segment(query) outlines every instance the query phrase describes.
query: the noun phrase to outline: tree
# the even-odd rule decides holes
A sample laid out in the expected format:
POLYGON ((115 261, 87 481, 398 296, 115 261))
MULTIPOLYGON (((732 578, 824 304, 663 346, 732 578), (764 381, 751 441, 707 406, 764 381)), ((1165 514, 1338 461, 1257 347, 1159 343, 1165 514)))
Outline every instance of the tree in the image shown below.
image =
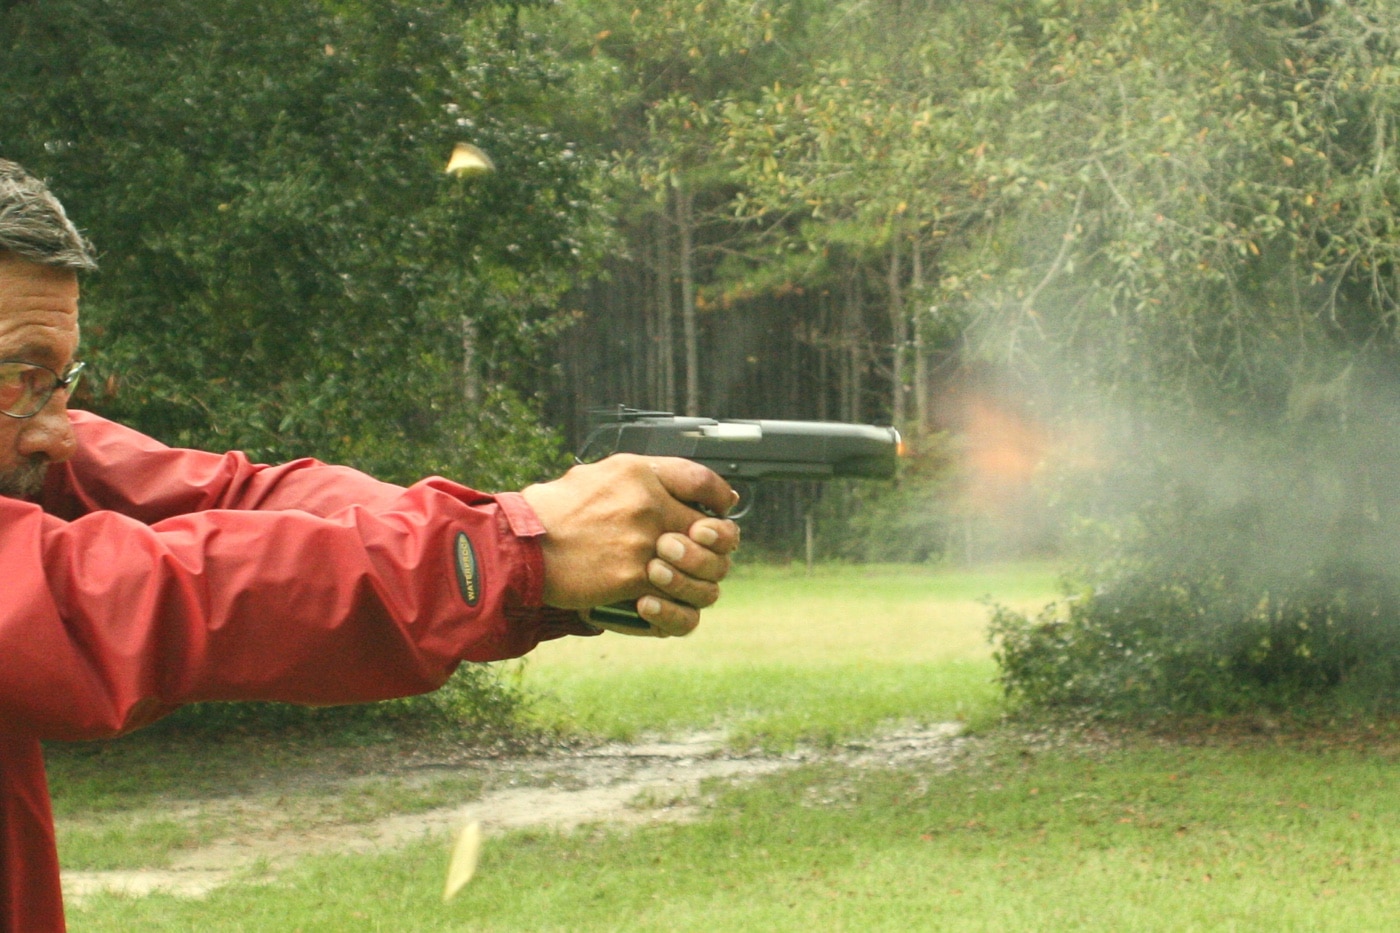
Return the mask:
MULTIPOLYGON (((1081 390, 1052 396, 1086 412, 1117 410, 1103 432, 1124 456, 1082 492, 1113 530, 1074 598, 1035 620, 1007 613, 998 618, 1007 686, 1039 702, 1090 703, 1109 710, 1236 710, 1260 703, 1286 707, 1339 698, 1373 708, 1392 702, 1400 669, 1394 541, 1400 522, 1394 452, 1397 440, 1395 295, 1395 74, 1400 22, 1388 4, 1177 3, 1138 10, 1078 3, 1045 20, 1038 52, 1061 78, 1044 96, 1046 120, 1021 122, 1047 158, 1027 174, 1031 190, 1046 193, 1037 215, 1060 243, 1006 228, 999 239, 1003 285, 968 292, 988 346, 1007 347, 1013 334, 1030 360, 1081 390), (1079 138, 1052 133, 1072 119, 1079 138)), ((1037 209, 1034 193, 1007 218, 1037 209)))
MULTIPOLYGON (((576 133, 604 153, 612 168, 610 191, 622 244, 609 268, 611 284, 601 286, 585 303, 590 325, 606 332, 626 349, 590 377, 605 383, 632 359, 647 361, 642 379, 617 379, 632 399, 671 409, 698 412, 707 394, 706 408, 723 392, 703 386, 701 317, 709 303, 705 291, 738 229, 728 209, 733 186, 719 114, 726 101, 749 96, 794 56, 790 43, 801 40, 809 14, 802 3, 780 0, 755 3, 732 0, 673 0, 645 5, 597 0, 578 5, 551 27, 567 44, 586 98, 576 133), (619 300, 645 309, 613 333, 619 300)), ((614 393, 619 387, 588 387, 614 393)))
POLYGON ((14 5, 0 14, 0 151, 46 176, 102 250, 103 272, 86 285, 87 352, 97 376, 89 404, 177 444, 241 448, 266 459, 313 453, 403 480, 434 471, 512 486, 534 477, 557 457, 552 436, 538 424, 532 386, 540 336, 557 326, 552 300, 595 256, 597 227, 588 195, 594 168, 549 125, 549 103, 561 74, 520 24, 516 4, 307 2, 271 6, 238 0, 195 3, 63 1, 14 5), (500 171, 470 182, 442 171, 454 143, 466 139, 490 152, 500 171), (462 401, 479 384, 475 409, 462 401))
MULTIPOLYGON (((828 282, 878 282, 886 312, 883 374, 890 390, 885 416, 919 433, 930 424, 925 384, 913 394, 924 401, 910 417, 907 403, 912 373, 925 373, 935 328, 927 312, 938 303, 925 275, 994 209, 996 191, 968 174, 997 175, 985 128, 1004 114, 988 82, 1002 79, 1009 67, 1004 52, 977 45, 979 34, 1000 21, 997 7, 931 4, 845 5, 838 16, 840 38, 802 81, 774 84, 753 106, 731 106, 726 112, 729 140, 744 186, 737 209, 762 224, 769 251, 753 253, 747 269, 733 272, 750 292, 785 286, 788 276, 828 282)), ((847 288, 832 342, 846 350, 845 381, 857 387, 863 370, 868 322, 861 310, 865 288, 847 288)), ((859 388, 842 393, 844 417, 860 419, 859 388)))

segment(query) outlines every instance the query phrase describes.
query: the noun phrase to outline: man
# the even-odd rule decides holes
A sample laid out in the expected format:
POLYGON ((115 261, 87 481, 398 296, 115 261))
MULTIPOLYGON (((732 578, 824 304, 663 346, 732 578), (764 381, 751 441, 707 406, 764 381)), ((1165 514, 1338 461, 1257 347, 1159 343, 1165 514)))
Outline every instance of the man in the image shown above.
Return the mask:
POLYGON ((91 251, 45 186, 13 162, 0 162, 0 929, 32 932, 64 929, 52 824, 39 741, 111 736, 142 726, 186 702, 265 698, 319 704, 366 701, 436 689, 460 661, 518 657, 546 638, 599 632, 586 621, 588 608, 634 597, 653 635, 685 635, 714 601, 739 537, 734 523, 697 512, 688 502, 721 514, 734 502, 734 492, 710 471, 681 459, 618 457, 573 469, 559 480, 492 497, 435 477, 404 490, 345 468, 305 460, 274 467, 251 464, 243 455, 176 450, 91 414, 66 411, 67 395, 78 375, 78 273, 95 267, 91 251))

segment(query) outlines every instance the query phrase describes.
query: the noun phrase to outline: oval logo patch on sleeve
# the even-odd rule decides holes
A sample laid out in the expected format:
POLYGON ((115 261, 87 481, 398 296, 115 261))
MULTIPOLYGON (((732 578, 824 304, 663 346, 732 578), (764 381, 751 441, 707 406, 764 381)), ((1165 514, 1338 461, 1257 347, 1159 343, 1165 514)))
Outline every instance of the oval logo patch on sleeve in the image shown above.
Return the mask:
POLYGON ((456 575, 460 594, 468 606, 476 607, 480 598, 480 584, 478 564, 473 546, 466 534, 460 531, 456 537, 454 546, 456 575))

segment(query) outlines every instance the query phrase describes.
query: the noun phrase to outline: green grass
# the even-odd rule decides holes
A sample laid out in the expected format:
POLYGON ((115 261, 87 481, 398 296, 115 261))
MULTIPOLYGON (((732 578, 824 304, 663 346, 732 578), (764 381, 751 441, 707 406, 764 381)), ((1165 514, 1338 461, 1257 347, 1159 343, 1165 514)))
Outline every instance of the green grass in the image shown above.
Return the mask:
POLYGON ((171 857, 176 851, 211 841, 218 835, 217 828, 202 819, 194 823, 168 818, 103 819, 63 823, 59 841, 65 854, 63 868, 78 870, 113 870, 135 868, 163 868, 170 864, 171 857))
POLYGON ((964 571, 902 566, 826 566, 810 577, 801 567, 741 568, 725 585, 722 603, 705 613, 701 628, 689 638, 663 641, 610 636, 594 639, 568 639, 542 645, 525 665, 525 684, 541 698, 535 709, 542 724, 627 740, 645 732, 725 727, 736 744, 782 747, 801 741, 828 743, 866 732, 888 720, 944 721, 956 718, 981 724, 1001 709, 985 629, 987 596, 1013 604, 1038 605, 1053 592, 1053 570, 1040 564, 964 571))
POLYGON ((835 766, 808 768, 723 794, 701 823, 628 832, 518 833, 488 841, 477 879, 449 906, 439 901, 447 847, 438 841, 376 858, 321 858, 306 863, 286 885, 225 888, 204 901, 106 898, 75 914, 75 929, 378 930, 1114 930, 1379 930, 1400 916, 1400 844, 1395 826, 1394 757, 1353 750, 1322 752, 1292 748, 1163 748, 1140 742, 1128 750, 1092 755, 1064 750, 1026 756, 1014 751, 945 775, 909 771, 857 773, 835 766))
POLYGON ((957 719, 985 723, 1000 707, 1000 697, 993 680, 995 669, 989 660, 949 661, 939 665, 864 662, 803 667, 778 663, 734 665, 720 670, 679 670, 663 674, 620 674, 610 681, 590 676, 554 677, 539 708, 545 723, 562 722, 572 728, 621 740, 673 729, 696 730, 722 727, 728 730, 731 746, 784 750, 802 742, 828 746, 867 733, 885 721, 908 720, 926 723, 957 719))

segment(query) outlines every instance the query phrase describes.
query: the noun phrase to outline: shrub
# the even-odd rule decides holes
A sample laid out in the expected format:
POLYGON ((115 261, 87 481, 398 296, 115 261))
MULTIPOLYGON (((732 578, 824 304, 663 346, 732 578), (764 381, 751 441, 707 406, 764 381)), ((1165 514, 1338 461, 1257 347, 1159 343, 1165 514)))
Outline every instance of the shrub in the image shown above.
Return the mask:
POLYGON ((516 728, 527 699, 516 677, 509 673, 515 668, 464 662, 441 689, 428 694, 374 703, 327 707, 312 707, 266 702, 212 703, 191 704, 168 717, 155 728, 187 732, 269 732, 306 730, 333 731, 351 740, 425 730, 454 731, 469 735, 495 736, 516 728))
POLYGON ((1400 694, 1400 567, 1379 567, 1366 560, 1364 547, 1299 559, 1295 566, 1272 568, 1259 555, 1276 542, 1262 517, 1235 516, 1229 531, 1178 505, 1161 507, 1118 544, 1118 554, 1067 578, 1062 599, 1033 615, 994 606, 991 627, 1002 684, 1009 694, 1033 705, 1089 707, 1103 714, 1178 713, 1232 713, 1261 707, 1279 709, 1330 703, 1376 709, 1394 705, 1400 694), (1187 543, 1202 545, 1193 556, 1187 543))

